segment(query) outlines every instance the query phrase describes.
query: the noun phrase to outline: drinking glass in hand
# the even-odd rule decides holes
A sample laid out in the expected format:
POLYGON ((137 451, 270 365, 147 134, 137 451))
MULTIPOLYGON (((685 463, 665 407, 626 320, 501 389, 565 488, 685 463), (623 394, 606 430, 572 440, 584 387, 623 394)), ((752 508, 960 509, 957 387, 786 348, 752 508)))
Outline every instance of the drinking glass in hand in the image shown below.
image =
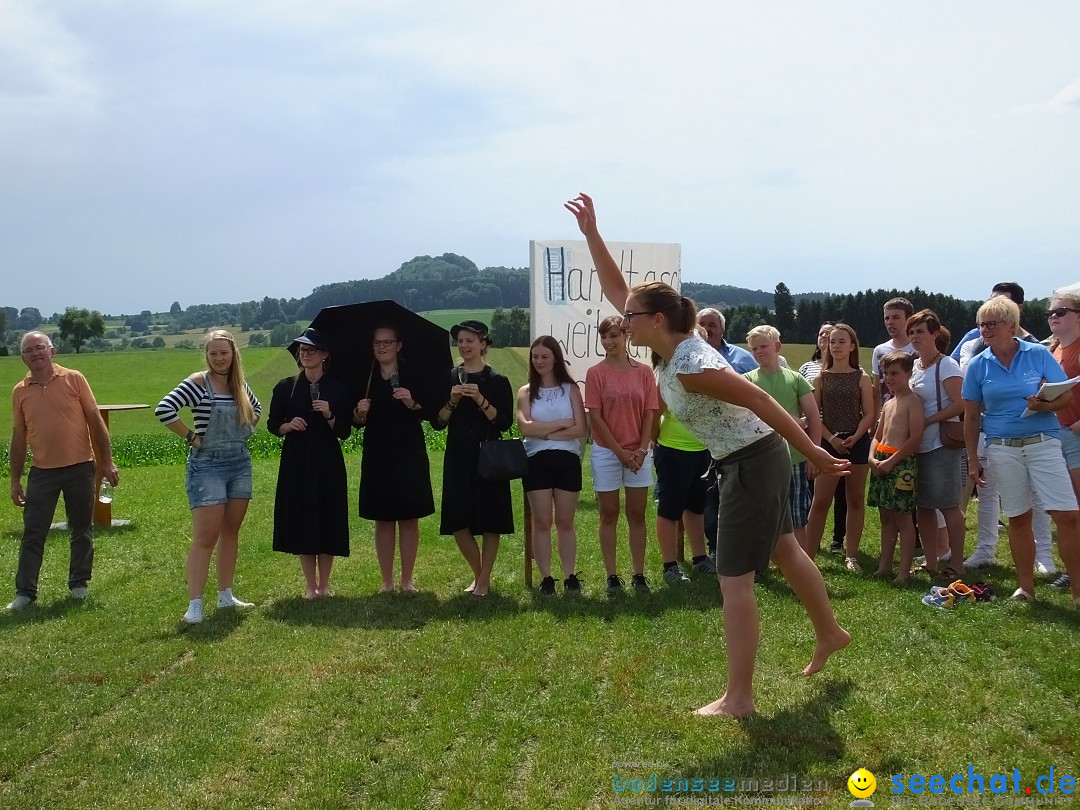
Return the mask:
POLYGON ((468 373, 465 368, 463 364, 457 367, 457 375, 459 383, 463 385, 467 383, 468 379, 468 373))
POLYGON ((313 402, 320 398, 320 384, 317 382, 311 382, 309 386, 310 397, 313 402))
POLYGON ((108 504, 112 502, 114 498, 114 489, 109 481, 102 479, 98 493, 98 501, 104 504, 108 504))

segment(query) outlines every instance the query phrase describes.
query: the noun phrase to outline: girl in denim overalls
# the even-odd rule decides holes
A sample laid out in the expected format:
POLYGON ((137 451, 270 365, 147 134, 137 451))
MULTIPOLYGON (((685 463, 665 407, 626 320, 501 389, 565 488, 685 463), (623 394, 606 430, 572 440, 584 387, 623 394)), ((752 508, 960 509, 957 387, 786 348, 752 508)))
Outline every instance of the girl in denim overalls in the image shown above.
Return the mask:
POLYGON ((175 433, 185 438, 190 447, 186 470, 186 487, 193 520, 193 541, 186 560, 189 606, 183 620, 189 624, 201 623, 203 615, 202 597, 208 575, 211 556, 217 547, 218 608, 252 606, 233 595, 232 588, 238 550, 238 535, 252 492, 251 458, 246 442, 253 433, 262 408, 244 379, 240 359, 233 336, 223 329, 208 333, 205 349, 208 370, 192 374, 163 399, 156 411, 157 417, 175 433), (183 405, 189 407, 195 417, 194 430, 180 421, 178 412, 183 405))

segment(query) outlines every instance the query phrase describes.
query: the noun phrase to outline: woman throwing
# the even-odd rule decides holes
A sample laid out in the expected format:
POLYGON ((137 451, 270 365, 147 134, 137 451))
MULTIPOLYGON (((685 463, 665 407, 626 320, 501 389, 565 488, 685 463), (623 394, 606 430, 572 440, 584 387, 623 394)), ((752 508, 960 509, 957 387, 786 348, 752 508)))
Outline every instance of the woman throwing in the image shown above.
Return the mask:
POLYGON ((509 481, 484 481, 478 474, 479 449, 482 441, 496 439, 511 426, 514 418, 513 392, 508 379, 486 364, 485 359, 490 340, 487 326, 480 321, 468 320, 451 327, 451 335, 456 342, 462 364, 451 372, 452 382, 449 398, 440 408, 432 425, 438 429, 448 428, 443 470, 440 533, 453 535, 475 578, 465 590, 479 598, 487 595, 501 535, 514 533, 513 516, 509 481), (481 545, 474 538, 482 535, 481 545))
POLYGON ((283 437, 274 509, 273 550, 298 556, 306 585, 304 599, 331 596, 329 584, 334 556, 349 557, 347 475, 340 441, 350 434, 348 391, 344 384, 324 373, 330 352, 328 338, 317 329, 310 328, 292 342, 297 349, 299 373, 278 382, 273 391, 268 419, 268 428, 274 435, 283 437))
POLYGON ((564 576, 563 584, 565 593, 580 593, 581 585, 576 573, 577 540, 574 519, 582 485, 581 440, 586 434, 586 421, 581 393, 567 369, 560 345, 554 337, 545 335, 535 339, 530 348, 529 382, 518 391, 517 421, 529 460, 529 470, 523 482, 532 513, 534 559, 541 574, 540 593, 547 596, 555 593, 555 583, 551 573, 551 533, 553 521, 556 529, 559 557, 564 576))
POLYGON ((629 288, 599 233, 592 200, 583 194, 567 203, 587 241, 604 293, 624 314, 624 323, 632 344, 650 347, 659 360, 657 369, 660 392, 668 408, 712 453, 721 474, 717 566, 723 598, 724 629, 728 653, 728 683, 724 695, 696 711, 701 715, 748 716, 755 711, 752 682, 759 637, 759 619, 753 587, 756 573, 766 570, 771 556, 803 604, 813 624, 816 639, 813 655, 803 674, 808 676, 822 669, 832 653, 850 644, 850 636, 835 620, 820 572, 794 539, 788 503, 790 457, 782 436, 822 472, 841 473, 850 465, 812 444, 800 425, 763 391, 732 370, 719 354, 694 334, 695 304, 666 284, 653 282, 629 288))
POLYGON ((261 405, 244 379, 240 356, 231 333, 224 330, 214 330, 208 333, 205 343, 206 370, 194 373, 184 380, 158 404, 155 414, 171 431, 184 438, 190 448, 186 465, 186 489, 193 520, 193 537, 187 560, 188 609, 183 618, 186 624, 197 624, 203 620, 203 595, 213 552, 217 548, 218 608, 253 606, 235 597, 232 589, 238 553, 238 534, 252 494, 251 458, 246 442, 253 433, 261 412, 261 405), (190 428, 180 420, 179 410, 186 406, 191 409, 193 424, 190 428))
POLYGON ((403 344, 395 327, 384 325, 374 330, 372 345, 375 365, 368 390, 353 411, 353 423, 365 429, 359 490, 359 516, 375 522, 375 546, 381 574, 383 592, 394 591, 395 532, 400 550, 400 590, 404 593, 416 593, 413 576, 419 541, 419 519, 434 513, 428 456, 421 422, 435 417, 436 395, 428 391, 428 381, 421 379, 403 360, 403 344))

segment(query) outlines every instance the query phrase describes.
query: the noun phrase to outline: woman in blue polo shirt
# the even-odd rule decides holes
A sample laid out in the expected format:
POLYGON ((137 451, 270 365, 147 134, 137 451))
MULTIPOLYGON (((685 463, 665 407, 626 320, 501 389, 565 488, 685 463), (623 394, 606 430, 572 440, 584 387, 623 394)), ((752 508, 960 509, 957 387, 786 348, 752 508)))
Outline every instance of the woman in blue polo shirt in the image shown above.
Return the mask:
MULTIPOLYGON (((986 436, 986 456, 990 474, 997 481, 1002 508, 1009 521, 1009 541, 1019 585, 1012 597, 1015 601, 1034 601, 1035 546, 1032 525, 1032 492, 1038 495, 1057 527, 1059 552, 1073 582, 1080 573, 1080 513, 1061 451, 1058 422, 1054 412, 1067 406, 1073 400, 1071 391, 1049 401, 1037 397, 1041 384, 1065 381, 1066 374, 1044 345, 1018 340, 1019 308, 1010 299, 998 296, 981 305, 976 321, 987 348, 970 361, 962 387, 965 410, 965 437, 969 460, 978 458, 977 449, 980 419, 986 436), (1024 417, 1026 409, 1035 412, 1024 417)), ((969 472, 979 485, 986 484, 981 466, 976 462, 969 472)), ((1080 604, 1080 583, 1072 585, 1072 597, 1080 604)))

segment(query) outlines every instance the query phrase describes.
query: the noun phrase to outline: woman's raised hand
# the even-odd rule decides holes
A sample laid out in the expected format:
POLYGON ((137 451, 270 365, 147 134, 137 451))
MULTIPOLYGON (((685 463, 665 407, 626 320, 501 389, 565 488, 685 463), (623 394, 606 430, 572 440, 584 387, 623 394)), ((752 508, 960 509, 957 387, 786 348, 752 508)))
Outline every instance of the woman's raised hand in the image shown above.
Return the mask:
POLYGON ((597 224, 594 203, 590 196, 585 193, 581 193, 576 197, 563 204, 576 218, 579 228, 583 234, 588 235, 597 231, 597 224))
POLYGON ((357 403, 353 411, 354 421, 361 422, 365 421, 371 406, 371 399, 360 399, 357 403))

